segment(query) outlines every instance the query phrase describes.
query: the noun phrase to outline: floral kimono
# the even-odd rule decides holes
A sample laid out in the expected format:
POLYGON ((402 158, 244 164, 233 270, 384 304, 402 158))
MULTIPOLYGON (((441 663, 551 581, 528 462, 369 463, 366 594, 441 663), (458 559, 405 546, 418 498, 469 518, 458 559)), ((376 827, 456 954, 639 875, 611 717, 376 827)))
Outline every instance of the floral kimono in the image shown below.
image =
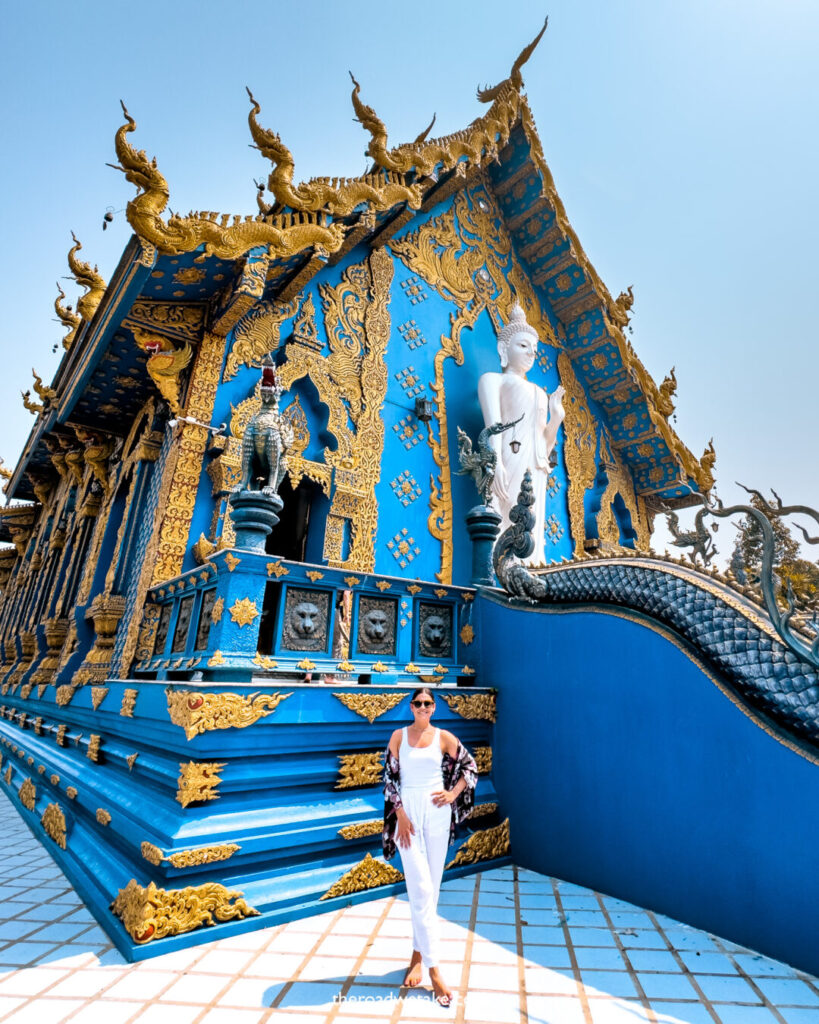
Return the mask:
MULTIPOLYGON (((452 811, 449 841, 450 845, 455 839, 456 825, 468 818, 472 811, 475 787, 477 782, 477 767, 473 757, 459 740, 457 755, 454 759, 449 753, 443 753, 442 766, 443 785, 446 790, 451 790, 462 777, 466 779, 466 786, 450 806, 452 811)), ((392 754, 388 747, 385 753, 384 788, 385 798, 384 821, 382 836, 383 853, 386 860, 392 859, 396 852, 397 810, 403 806, 400 795, 400 761, 392 754)))

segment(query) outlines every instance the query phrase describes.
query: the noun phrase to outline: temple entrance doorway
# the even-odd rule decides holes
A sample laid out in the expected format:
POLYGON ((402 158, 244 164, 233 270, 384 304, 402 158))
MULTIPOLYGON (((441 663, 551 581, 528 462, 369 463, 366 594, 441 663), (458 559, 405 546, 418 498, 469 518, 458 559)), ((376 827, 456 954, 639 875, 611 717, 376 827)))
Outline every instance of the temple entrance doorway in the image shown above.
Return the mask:
POLYGON ((322 520, 326 517, 318 514, 320 507, 329 502, 318 485, 305 478, 293 489, 288 477, 284 479, 278 492, 284 503, 279 522, 268 537, 265 546, 266 553, 293 561, 320 561, 323 536, 318 539, 318 553, 312 550, 315 546, 313 535, 317 526, 323 528, 322 520))

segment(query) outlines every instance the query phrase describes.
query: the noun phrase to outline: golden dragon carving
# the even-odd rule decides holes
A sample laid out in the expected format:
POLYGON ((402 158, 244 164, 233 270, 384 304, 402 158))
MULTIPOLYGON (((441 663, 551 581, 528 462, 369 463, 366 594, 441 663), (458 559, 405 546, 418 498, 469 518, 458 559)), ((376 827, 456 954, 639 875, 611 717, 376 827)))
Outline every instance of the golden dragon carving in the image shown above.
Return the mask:
POLYGON ((116 132, 115 147, 119 165, 110 165, 124 173, 127 180, 138 188, 137 196, 128 203, 126 210, 127 219, 136 233, 163 253, 177 255, 204 247, 204 256, 212 255, 226 259, 236 259, 256 246, 268 246, 271 257, 290 256, 312 246, 324 253, 336 252, 344 242, 345 226, 340 223, 329 224, 325 214, 310 215, 305 213, 232 217, 211 212, 191 213, 186 217, 171 213, 166 222, 161 216, 169 201, 169 186, 157 166, 156 158, 149 160, 143 150, 136 150, 126 139, 136 128, 136 122, 122 103, 125 122, 116 132))
POLYGON ((65 350, 69 350, 76 336, 77 331, 82 321, 82 317, 74 311, 72 305, 64 305, 62 301, 66 298, 65 292, 57 282, 58 295, 54 302, 54 308, 57 315, 64 327, 68 328, 68 332, 63 339, 62 344, 65 350))
POLYGON ((413 142, 389 148, 386 126, 371 107, 363 103, 360 97, 360 85, 351 73, 353 83, 352 102, 357 118, 370 136, 367 153, 379 167, 391 172, 404 173, 413 170, 423 177, 430 177, 437 168, 440 174, 450 171, 463 159, 475 166, 492 161, 506 144, 512 129, 520 116, 522 80, 521 68, 531 56, 546 29, 548 18, 538 35, 518 56, 508 77, 496 86, 477 91, 478 100, 492 105, 484 116, 475 120, 468 128, 441 138, 426 140, 424 132, 413 142))
POLYGON ((72 274, 79 285, 86 289, 86 293, 77 301, 77 308, 81 317, 87 321, 92 319, 104 295, 107 285, 105 281, 99 273, 96 265, 92 268, 90 264, 79 259, 76 254, 83 248, 73 231, 72 236, 74 243, 68 253, 68 264, 72 274))
POLYGON ((34 380, 34 391, 45 404, 52 402, 57 398, 57 392, 52 388, 43 384, 43 380, 32 367, 32 373, 34 380))
POLYGON ((128 325, 139 348, 149 355, 146 365, 147 372, 162 396, 168 403, 174 415, 181 415, 182 410, 179 401, 181 388, 180 377, 191 361, 193 353, 190 343, 186 342, 179 349, 166 337, 137 326, 129 321, 128 325))
POLYGON ((404 201, 412 209, 419 209, 423 200, 423 187, 418 183, 406 186, 397 174, 383 173, 367 174, 355 179, 318 177, 294 187, 293 180, 295 167, 292 153, 282 142, 278 134, 261 126, 257 119, 261 108, 251 92, 247 89, 251 104, 248 121, 253 140, 262 155, 274 164, 268 179, 268 187, 279 207, 288 207, 294 210, 315 212, 324 211, 336 217, 347 217, 358 205, 367 204, 371 210, 387 210, 404 201))

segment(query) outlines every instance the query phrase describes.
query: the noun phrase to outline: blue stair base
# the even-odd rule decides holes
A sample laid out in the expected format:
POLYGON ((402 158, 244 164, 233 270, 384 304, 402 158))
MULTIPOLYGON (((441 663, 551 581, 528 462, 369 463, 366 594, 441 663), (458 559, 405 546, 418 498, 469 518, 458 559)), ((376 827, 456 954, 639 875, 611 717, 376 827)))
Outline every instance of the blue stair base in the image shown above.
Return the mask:
MULTIPOLYGON (((344 755, 381 753, 392 731, 410 720, 409 687, 369 687, 295 682, 206 684, 138 680, 59 691, 52 686, 23 698, 15 686, 0 698, 0 748, 2 785, 35 835, 46 845, 99 922, 128 959, 141 959, 241 931, 254 929, 403 890, 401 881, 321 900, 329 889, 368 854, 381 862, 380 833, 345 840, 338 832, 343 827, 382 819, 383 799, 380 781, 337 790, 344 755), (168 892, 215 883, 240 894, 257 913, 164 937, 146 935, 136 942, 110 906, 132 879, 143 888, 152 883, 168 892), (374 697, 383 694, 404 699, 371 722, 346 706, 334 694, 374 697), (205 728, 194 713, 215 700, 230 710, 209 724, 236 721, 236 707, 260 709, 260 716, 244 714, 250 725, 205 728), (180 783, 181 765, 220 764, 213 787, 195 791, 180 783), (174 867, 166 858, 190 850, 227 844, 239 846, 238 850, 214 852, 225 859, 174 867), (54 804, 65 818, 65 849, 43 825, 43 815, 54 804), (184 725, 172 722, 170 704, 194 705, 184 725), (258 698, 287 694, 272 711, 258 698)), ((485 718, 463 718, 444 699, 493 699, 492 691, 439 686, 435 722, 455 733, 473 751, 492 747, 493 723, 485 718)), ((450 862, 472 833, 496 828, 501 820, 497 810, 476 818, 450 851, 450 862)), ((494 846, 501 856, 448 868, 446 878, 507 861, 508 848, 494 846)), ((475 804, 498 804, 490 771, 480 775, 475 804)), ((221 909, 235 905, 222 892, 213 905, 221 909)))

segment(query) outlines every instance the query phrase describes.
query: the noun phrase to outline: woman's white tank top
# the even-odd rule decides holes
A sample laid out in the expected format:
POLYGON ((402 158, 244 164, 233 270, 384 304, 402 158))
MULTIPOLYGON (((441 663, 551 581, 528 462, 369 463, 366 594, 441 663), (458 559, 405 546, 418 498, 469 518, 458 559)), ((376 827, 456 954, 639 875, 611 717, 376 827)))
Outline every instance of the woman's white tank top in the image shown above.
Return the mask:
POLYGON ((409 742, 407 726, 402 729, 402 742, 399 752, 399 758, 401 778, 401 789, 425 789, 435 791, 443 788, 442 765, 442 753, 440 743, 440 730, 436 728, 432 742, 426 748, 412 747, 409 742))

